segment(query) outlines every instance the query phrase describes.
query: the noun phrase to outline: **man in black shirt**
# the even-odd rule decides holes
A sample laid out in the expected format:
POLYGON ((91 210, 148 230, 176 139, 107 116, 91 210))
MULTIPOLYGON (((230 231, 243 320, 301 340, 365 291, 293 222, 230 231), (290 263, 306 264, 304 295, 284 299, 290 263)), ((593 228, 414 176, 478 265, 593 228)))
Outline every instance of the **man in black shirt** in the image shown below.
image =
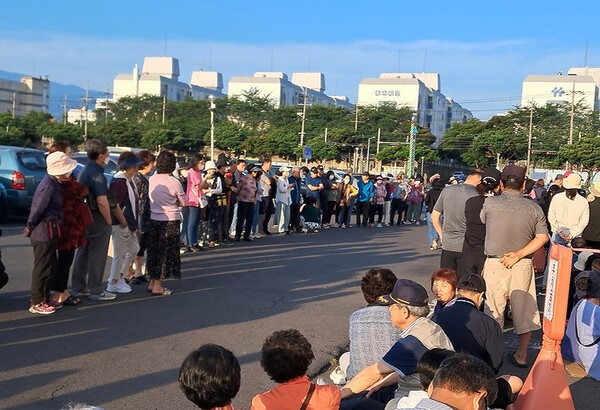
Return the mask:
MULTIPOLYGON (((479 310, 483 303, 483 297, 486 290, 486 284, 482 276, 475 274, 468 274, 458 281, 458 297, 454 305, 440 311, 433 319, 445 332, 457 352, 465 352, 481 359, 489 365, 497 375, 503 361, 504 350, 502 330, 497 321, 479 310)), ((516 395, 523 385, 522 381, 516 376, 503 375, 497 379, 499 391, 496 401, 489 406, 493 408, 505 408, 516 399, 516 395)))

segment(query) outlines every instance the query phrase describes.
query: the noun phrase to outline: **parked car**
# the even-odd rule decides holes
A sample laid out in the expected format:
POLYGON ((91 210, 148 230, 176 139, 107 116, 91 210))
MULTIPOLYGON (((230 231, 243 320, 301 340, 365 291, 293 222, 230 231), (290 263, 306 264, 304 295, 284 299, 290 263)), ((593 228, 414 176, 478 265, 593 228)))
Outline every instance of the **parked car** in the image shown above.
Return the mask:
POLYGON ((0 146, 0 219, 4 219, 9 215, 26 215, 29 211, 35 191, 39 183, 46 176, 46 153, 41 150, 10 146, 0 146))
MULTIPOLYGON (((107 180, 107 184, 111 184, 110 183, 114 175, 118 170, 118 154, 109 154, 109 162, 104 168, 104 174, 107 180)), ((75 159, 78 163, 78 165, 74 171, 75 178, 76 176, 77 178, 82 169, 88 164, 90 160, 85 152, 79 152, 72 155, 72 159, 75 159)))
POLYGON ((459 181, 463 182, 465 181, 467 176, 465 175, 463 171, 455 171, 452 176, 459 180, 459 181))

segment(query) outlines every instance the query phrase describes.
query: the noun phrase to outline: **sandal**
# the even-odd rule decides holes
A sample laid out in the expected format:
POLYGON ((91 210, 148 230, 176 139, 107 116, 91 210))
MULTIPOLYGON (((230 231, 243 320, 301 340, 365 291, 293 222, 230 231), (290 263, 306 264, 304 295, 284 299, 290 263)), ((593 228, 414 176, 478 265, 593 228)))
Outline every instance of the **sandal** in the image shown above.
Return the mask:
POLYGON ((75 306, 79 304, 80 304, 81 300, 78 298, 73 296, 69 296, 69 297, 62 301, 63 306, 64 305, 75 306))
POLYGON ((513 365, 520 368, 526 368, 528 367, 527 363, 521 363, 517 361, 513 352, 513 354, 510 355, 510 360, 513 365))
POLYGON ((172 291, 164 287, 162 292, 154 293, 156 292, 151 292, 151 296, 167 296, 172 294, 172 291))

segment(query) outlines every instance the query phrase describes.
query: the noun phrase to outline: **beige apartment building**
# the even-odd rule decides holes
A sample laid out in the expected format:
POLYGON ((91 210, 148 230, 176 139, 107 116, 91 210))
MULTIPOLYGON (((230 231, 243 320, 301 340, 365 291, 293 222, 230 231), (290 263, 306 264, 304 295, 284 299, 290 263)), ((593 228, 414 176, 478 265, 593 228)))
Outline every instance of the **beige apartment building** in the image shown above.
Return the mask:
POLYGON ((22 77, 20 82, 5 80, 0 80, 0 112, 10 112, 15 117, 23 116, 31 111, 40 112, 48 112, 49 108, 49 100, 50 82, 46 77, 45 79, 32 77, 22 77))

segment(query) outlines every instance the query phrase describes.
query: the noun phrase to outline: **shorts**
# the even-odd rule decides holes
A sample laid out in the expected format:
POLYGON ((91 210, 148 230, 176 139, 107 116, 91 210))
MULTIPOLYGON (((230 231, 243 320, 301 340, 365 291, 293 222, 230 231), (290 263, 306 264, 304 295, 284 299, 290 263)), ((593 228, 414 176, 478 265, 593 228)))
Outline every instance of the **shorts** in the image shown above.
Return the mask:
POLYGON ((513 394, 509 382, 505 379, 501 377, 496 378, 497 383, 498 391, 496 399, 493 403, 489 404, 489 408, 500 409, 505 409, 516 400, 517 394, 513 394))
POLYGON ((515 334, 522 334, 540 329, 541 325, 536 293, 533 265, 531 259, 523 259, 518 262, 510 269, 505 268, 500 262, 500 258, 492 258, 488 257, 483 267, 483 276, 486 282, 486 303, 490 309, 494 318, 503 329, 504 323, 504 313, 507 301, 510 300, 514 329, 515 334))

